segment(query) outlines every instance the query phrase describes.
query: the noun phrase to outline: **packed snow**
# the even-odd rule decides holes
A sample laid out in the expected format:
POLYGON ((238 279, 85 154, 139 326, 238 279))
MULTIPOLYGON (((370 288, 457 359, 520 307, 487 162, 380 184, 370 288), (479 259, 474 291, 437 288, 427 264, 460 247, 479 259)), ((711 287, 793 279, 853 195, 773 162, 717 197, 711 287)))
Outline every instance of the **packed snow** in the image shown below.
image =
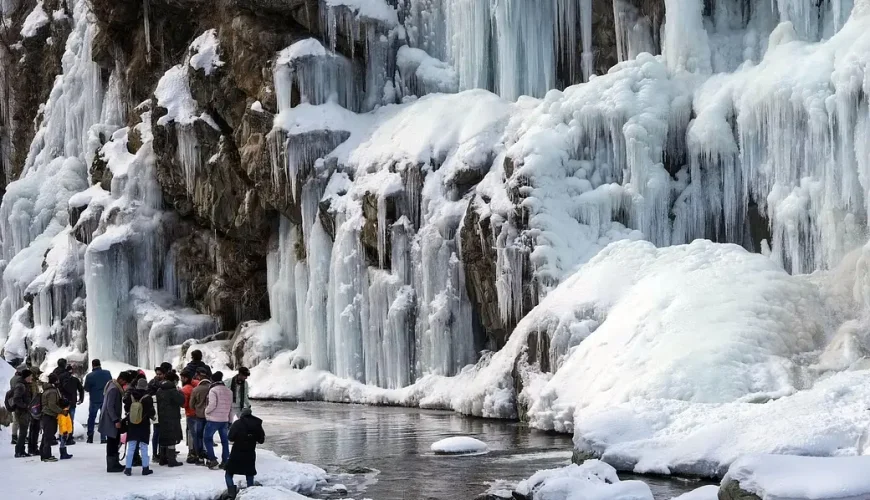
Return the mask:
POLYGON ((486 453, 489 449, 486 443, 471 437, 465 436, 456 436, 443 439, 432 444, 430 448, 433 453, 438 454, 452 455, 461 454, 477 454, 486 453))
MULTIPOLYGON (((141 477, 138 468, 133 470, 135 475, 131 478, 121 474, 106 474, 105 469, 105 447, 97 444, 79 444, 68 449, 74 458, 54 463, 40 463, 39 458, 15 459, 9 441, 4 439, 0 447, 0 466, 4 471, 4 486, 6 494, 11 498, 31 498, 43 495, 50 495, 62 490, 80 492, 90 498, 102 500, 142 499, 147 500, 167 500, 181 498, 196 500, 213 500, 226 492, 223 471, 214 472, 204 467, 187 466, 172 468, 153 466, 154 474, 149 477, 141 477)), ((296 493, 295 497, 287 494, 285 498, 308 498, 302 495, 313 493, 318 484, 326 480, 326 474, 323 470, 311 465, 287 461, 266 450, 257 450, 257 481, 265 487, 285 492, 290 491, 296 493)), ((185 456, 187 450, 183 445, 176 448, 185 456)), ((244 486, 244 478, 237 477, 237 485, 244 486)))
POLYGON ((596 460, 590 460, 580 465, 573 464, 563 468, 539 471, 526 480, 520 482, 514 490, 525 498, 537 500, 654 500, 648 485, 640 481, 621 481, 613 467, 596 460))
POLYGON ((740 488, 765 500, 800 500, 857 499, 870 497, 870 479, 866 473, 870 460, 868 456, 852 457, 826 457, 763 455, 749 455, 740 458, 732 464, 723 480, 723 484, 733 480, 739 482, 740 488))
POLYGON ((672 500, 718 500, 719 486, 711 485, 707 485, 676 497, 672 500))

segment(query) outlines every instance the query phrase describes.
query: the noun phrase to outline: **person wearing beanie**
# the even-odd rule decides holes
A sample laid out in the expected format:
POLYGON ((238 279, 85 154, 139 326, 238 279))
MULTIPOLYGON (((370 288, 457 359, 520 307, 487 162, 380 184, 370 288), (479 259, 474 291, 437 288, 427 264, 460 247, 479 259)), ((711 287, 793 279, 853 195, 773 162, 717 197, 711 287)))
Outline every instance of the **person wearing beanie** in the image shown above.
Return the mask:
POLYGON ((146 476, 154 473, 150 468, 149 452, 148 447, 150 439, 151 420, 156 414, 152 396, 148 393, 148 384, 145 378, 137 380, 136 385, 125 395, 123 402, 126 414, 127 432, 127 442, 126 465, 124 474, 128 476, 132 475, 132 470, 135 451, 139 450, 141 459, 142 475, 146 476))
POLYGON ((40 457, 43 462, 56 462, 58 459, 52 455, 52 449, 57 431, 58 423, 58 416, 64 411, 60 405, 62 398, 57 387, 58 381, 58 377, 54 372, 48 376, 48 382, 41 397, 42 415, 41 424, 43 432, 40 457))
POLYGON ((248 487, 254 486, 254 478, 257 474, 256 467, 256 444, 263 444, 265 440, 265 435, 262 424, 262 420, 252 415, 250 408, 243 408, 240 413, 240 418, 231 425, 227 439, 234 444, 225 468, 225 479, 228 489, 228 496, 232 499, 236 498, 238 489, 233 480, 233 475, 242 475, 246 477, 246 482, 248 487))
POLYGON ((32 383, 33 373, 25 367, 24 369, 18 372, 16 382, 13 388, 13 408, 16 419, 18 423, 17 434, 17 438, 15 448, 15 458, 24 458, 32 456, 24 450, 28 440, 28 432, 31 426, 31 417, 30 407, 33 400, 32 383))
POLYGON ((176 387, 179 380, 177 374, 171 371, 161 385, 157 393, 157 412, 160 428, 158 460, 160 465, 167 465, 171 467, 180 466, 184 464, 177 461, 175 447, 184 439, 181 421, 181 413, 184 402, 184 394, 176 387))
POLYGON ((224 468, 229 456, 228 431, 232 408, 232 391, 223 383, 223 373, 219 371, 213 374, 211 387, 208 392, 208 398, 205 412, 206 424, 203 438, 206 451, 208 455, 208 465, 210 469, 224 468), (222 450, 222 459, 219 465, 214 450, 213 438, 216 431, 220 436, 222 450))
POLYGON ((209 390, 211 386, 211 381, 206 369, 201 368, 196 371, 195 379, 197 382, 197 387, 192 391, 190 405, 194 411, 195 416, 193 432, 197 450, 197 459, 195 463, 202 466, 206 465, 207 454, 205 450, 204 435, 206 420, 205 411, 207 406, 209 390))
MULTIPOLYGON (((98 414, 102 406, 104 391, 107 385, 112 379, 111 373, 101 367, 101 361, 98 359, 91 360, 92 370, 85 378, 83 386, 84 390, 88 393, 89 401, 87 428, 87 443, 93 443, 94 430, 98 414)), ((100 443, 105 444, 105 436, 101 435, 100 443)))
POLYGON ((123 408, 122 397, 125 387, 133 380, 130 372, 124 371, 118 375, 117 379, 107 384, 104 396, 103 406, 100 411, 99 431, 102 437, 106 437, 106 453, 107 473, 115 473, 124 471, 125 467, 120 464, 119 457, 120 438, 122 423, 122 412, 123 408))

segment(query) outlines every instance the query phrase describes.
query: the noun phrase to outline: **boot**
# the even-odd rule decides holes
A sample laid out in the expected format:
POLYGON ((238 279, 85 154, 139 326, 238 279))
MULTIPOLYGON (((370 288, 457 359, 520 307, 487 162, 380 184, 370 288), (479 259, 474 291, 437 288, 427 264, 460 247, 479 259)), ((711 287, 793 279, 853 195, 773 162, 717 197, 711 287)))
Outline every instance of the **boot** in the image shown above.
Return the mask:
POLYGON ((164 457, 165 459, 167 454, 168 456, 167 463, 168 467, 174 467, 183 466, 184 464, 178 461, 176 455, 173 450, 166 450, 164 457))
POLYGON ((228 486, 227 495, 228 500, 235 500, 237 497, 238 491, 238 487, 234 485, 229 487, 228 486))
POLYGON ((107 473, 114 473, 123 472, 126 468, 120 464, 119 460, 117 455, 109 457, 107 456, 106 460, 107 464, 107 473))
POLYGON ((195 464, 197 463, 197 459, 196 455, 192 454, 189 454, 186 460, 186 463, 189 464, 195 464))
POLYGON ((76 444, 76 442, 72 436, 70 436, 70 437, 66 443, 67 446, 71 446, 76 444))
POLYGON ((13 434, 11 438, 11 445, 13 445, 13 446, 17 444, 17 435, 13 434))
POLYGON ((219 466, 217 460, 207 460, 206 465, 209 469, 214 470, 218 470, 219 466))
POLYGON ((153 474, 153 471, 148 467, 143 467, 142 471, 142 475, 145 476, 153 474))
POLYGON ((73 456, 67 453, 66 448, 61 448, 60 451, 60 460, 65 460, 73 458, 73 456))
POLYGON ((15 458, 27 458, 32 456, 31 454, 25 453, 17 453, 13 456, 15 456, 15 458))
POLYGON ((87 436, 86 443, 89 444, 93 444, 93 434, 88 434, 87 436))
POLYGON ((131 476, 132 474, 132 469, 130 468, 125 468, 124 470, 124 474, 127 476, 131 476))
POLYGON ((167 457, 166 448, 161 446, 156 456, 157 462, 160 466, 164 466, 168 465, 168 461, 167 457))
POLYGON ((43 462, 57 462, 58 460, 57 458, 53 456, 49 456, 49 457, 40 459, 43 462))

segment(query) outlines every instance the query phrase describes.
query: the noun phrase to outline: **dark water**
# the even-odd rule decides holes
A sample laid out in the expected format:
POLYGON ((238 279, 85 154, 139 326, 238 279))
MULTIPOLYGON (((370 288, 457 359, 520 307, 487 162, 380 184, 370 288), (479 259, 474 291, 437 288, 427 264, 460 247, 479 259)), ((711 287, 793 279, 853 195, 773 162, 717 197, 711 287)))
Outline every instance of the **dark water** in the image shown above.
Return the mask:
MULTIPOLYGON (((268 438, 266 447, 293 460, 316 464, 331 473, 330 483, 346 485, 348 492, 340 495, 321 491, 322 497, 382 500, 470 500, 484 492, 497 480, 516 483, 539 470, 569 465, 572 444, 569 436, 551 434, 533 430, 515 422, 466 418, 455 413, 407 408, 378 407, 310 402, 256 402, 256 414, 263 419, 268 438), (492 451, 488 454, 468 457, 437 457, 429 451, 433 442, 456 435, 470 435, 487 443, 492 451)), ((643 478, 651 487, 657 499, 667 499, 698 487, 698 483, 650 478, 643 478)))

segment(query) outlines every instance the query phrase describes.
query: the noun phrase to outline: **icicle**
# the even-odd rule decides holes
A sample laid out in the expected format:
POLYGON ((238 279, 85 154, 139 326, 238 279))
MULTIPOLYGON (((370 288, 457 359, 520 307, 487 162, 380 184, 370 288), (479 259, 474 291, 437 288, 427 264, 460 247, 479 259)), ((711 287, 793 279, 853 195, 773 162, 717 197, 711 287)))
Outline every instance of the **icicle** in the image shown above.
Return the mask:
POLYGON ((151 65, 151 55, 152 47, 151 43, 150 26, 150 0, 143 0, 143 9, 144 27, 146 47, 146 62, 151 65))
MULTIPOLYGON (((592 0, 580 0, 581 35, 582 43, 582 75, 584 81, 588 81, 593 72, 594 57, 593 48, 592 11, 592 0)), ((567 47, 572 48, 576 46, 576 41, 567 47)))

